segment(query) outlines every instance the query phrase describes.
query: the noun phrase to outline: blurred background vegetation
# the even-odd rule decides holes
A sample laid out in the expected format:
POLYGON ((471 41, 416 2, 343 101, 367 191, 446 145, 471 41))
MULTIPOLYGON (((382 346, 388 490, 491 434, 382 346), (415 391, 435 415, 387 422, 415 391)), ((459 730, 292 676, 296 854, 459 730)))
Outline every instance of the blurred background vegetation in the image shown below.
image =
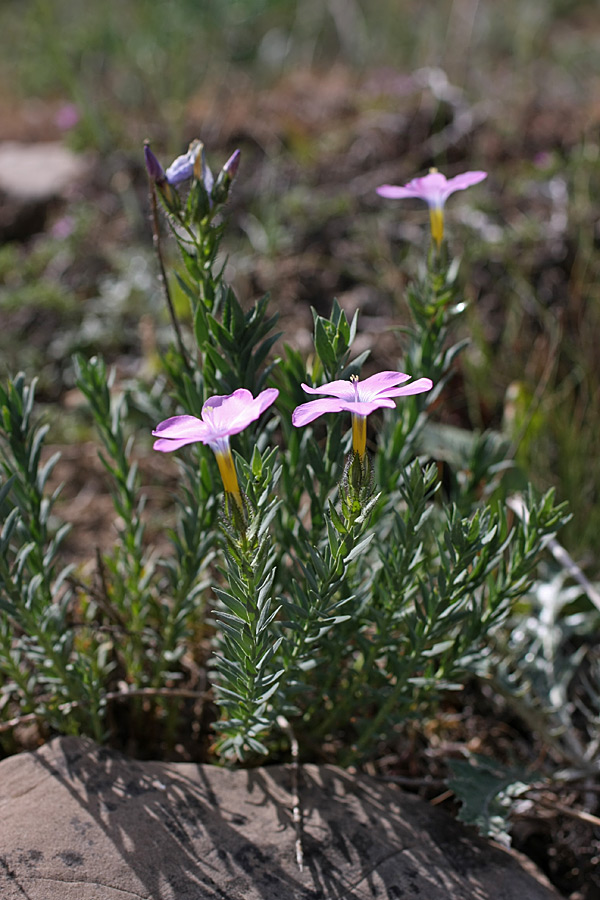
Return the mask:
MULTIPOLYGON (((40 375, 44 401, 69 409, 72 351, 102 352, 126 375, 152 377, 153 356, 168 339, 168 325, 155 281, 141 149, 145 137, 166 163, 199 135, 216 167, 239 145, 244 160, 231 207, 228 274, 245 303, 269 289, 287 330, 301 347, 307 346, 311 305, 325 312, 336 294, 349 312, 360 305, 365 342, 375 345, 374 361, 397 364, 406 277, 426 245, 426 212, 419 204, 383 204, 373 191, 382 181, 403 182, 435 165, 450 175, 469 168, 485 168, 490 177, 479 189, 449 202, 449 250, 462 256, 471 345, 439 416, 455 427, 503 430, 512 441, 516 462, 543 489, 554 483, 575 512, 562 540, 592 576, 598 576, 600 399, 597 348, 600 325, 598 242, 600 30, 596 3, 574 0, 441 0, 431 4, 407 0, 203 0, 112 0, 84 5, 70 0, 3 0, 0 11, 0 141, 61 141, 92 162, 87 179, 50 206, 26 234, 5 234, 0 253, 0 370, 40 375)), ((55 441, 69 443, 76 432, 67 417, 54 418, 55 441)))

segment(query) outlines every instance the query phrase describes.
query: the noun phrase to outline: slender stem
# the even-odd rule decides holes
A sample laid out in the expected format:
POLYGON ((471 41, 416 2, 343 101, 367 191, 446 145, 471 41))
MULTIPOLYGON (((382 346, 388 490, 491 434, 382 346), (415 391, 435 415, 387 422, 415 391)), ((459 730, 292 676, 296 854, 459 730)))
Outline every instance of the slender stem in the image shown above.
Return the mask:
POLYGON ((384 724, 388 716, 394 707, 400 700, 406 689, 407 682, 411 669, 411 663, 422 658, 422 653, 426 644, 426 634, 417 641, 410 657, 408 657, 402 670, 398 672, 396 684, 371 721, 364 729, 355 745, 348 753, 346 762, 350 762, 354 754, 359 753, 370 744, 384 724))
POLYGON ((192 370, 183 341, 181 332, 175 311, 170 291, 163 258, 160 237, 160 226, 155 185, 150 181, 150 201, 152 217, 153 245, 158 262, 161 281, 171 320, 172 325, 176 335, 179 351, 187 369, 191 372, 192 370))
POLYGON ((406 680, 399 680, 394 688, 375 716, 364 730, 355 745, 349 751, 346 755, 346 759, 342 761, 342 765, 351 761, 355 754, 360 753, 365 747, 369 745, 380 729, 391 711, 398 701, 406 686, 406 680))
MULTIPOLYGON (((341 698, 336 698, 337 702, 333 703, 328 713, 318 726, 313 729, 313 737, 323 737, 336 728, 345 726, 350 718, 351 712, 361 689, 368 683, 368 679, 376 654, 377 647, 372 644, 365 659, 360 674, 352 669, 347 671, 349 682, 341 698)), ((330 672, 334 673, 339 681, 339 674, 342 664, 339 652, 337 658, 332 661, 330 672)), ((336 679, 331 677, 323 690, 323 695, 336 679)), ((317 709, 313 709, 311 716, 315 713, 317 709)))
POLYGON ((286 734, 290 743, 290 749, 292 762, 291 766, 293 815, 293 819, 296 836, 295 845, 296 861, 299 871, 303 872, 304 867, 303 834, 303 819, 299 793, 299 746, 298 741, 288 720, 283 715, 277 716, 277 724, 286 734))

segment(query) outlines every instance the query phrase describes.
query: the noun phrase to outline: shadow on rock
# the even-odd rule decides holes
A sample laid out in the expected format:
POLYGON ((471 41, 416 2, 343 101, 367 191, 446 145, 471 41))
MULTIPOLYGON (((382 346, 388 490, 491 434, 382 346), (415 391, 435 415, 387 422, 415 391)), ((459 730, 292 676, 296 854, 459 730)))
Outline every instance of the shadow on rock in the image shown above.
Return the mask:
POLYGON ((292 816, 292 770, 287 765, 235 771, 204 765, 136 762, 83 738, 59 738, 34 753, 11 757, 0 764, 0 896, 5 900, 211 900, 366 900, 370 898, 417 900, 550 900, 559 896, 508 853, 473 836, 444 813, 367 776, 353 776, 333 766, 302 766, 299 789, 302 813, 303 871, 298 868, 294 849, 297 835, 292 816))

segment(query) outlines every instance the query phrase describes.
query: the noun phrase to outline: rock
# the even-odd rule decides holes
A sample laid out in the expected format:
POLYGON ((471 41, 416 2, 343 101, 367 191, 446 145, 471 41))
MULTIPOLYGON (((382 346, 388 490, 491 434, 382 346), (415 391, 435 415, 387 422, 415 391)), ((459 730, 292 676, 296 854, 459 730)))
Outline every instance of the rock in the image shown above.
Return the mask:
POLYGON ((132 761, 87 739, 58 738, 37 751, 14 756, 0 763, 0 897, 4 900, 190 900, 368 900, 488 900, 555 900, 560 895, 523 867, 513 855, 472 835, 446 814, 369 776, 352 776, 335 766, 302 766, 299 787, 303 818, 302 837, 305 867, 300 872, 295 855, 296 832, 292 816, 292 770, 288 765, 233 771, 212 766, 132 761))
POLYGON ((10 195, 31 201, 45 201, 62 195, 71 184, 81 178, 88 166, 83 157, 76 154, 59 142, 51 142, 27 144, 11 141, 0 143, 0 189, 10 195))
POLYGON ((48 208, 53 200, 65 195, 73 184, 82 179, 90 166, 85 158, 74 153, 59 142, 49 142, 26 144, 13 141, 0 142, 0 237, 6 240, 21 239, 43 229, 48 208))

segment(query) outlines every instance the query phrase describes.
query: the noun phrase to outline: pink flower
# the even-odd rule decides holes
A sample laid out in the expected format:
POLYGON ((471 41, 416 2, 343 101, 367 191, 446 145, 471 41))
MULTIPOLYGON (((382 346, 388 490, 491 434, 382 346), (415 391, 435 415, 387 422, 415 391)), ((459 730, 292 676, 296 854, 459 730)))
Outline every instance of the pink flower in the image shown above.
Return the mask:
POLYGON ((80 115, 76 105, 71 103, 67 103, 60 106, 55 116, 55 125, 62 131, 67 131, 73 129, 78 123, 80 119, 80 115))
POLYGON ((307 402, 297 407, 292 415, 292 423, 298 427, 308 424, 325 413, 348 411, 352 414, 353 448, 363 459, 366 448, 366 417, 379 408, 393 408, 395 404, 394 398, 416 394, 430 390, 434 383, 428 378, 421 378, 403 387, 399 387, 410 379, 410 375, 395 371, 384 371, 361 381, 355 375, 348 381, 337 380, 316 388, 302 384, 304 391, 313 394, 328 394, 328 397, 307 402))
POLYGON ((428 175, 409 181, 405 186, 383 185, 376 189, 380 196, 390 199, 418 198, 423 200, 429 205, 432 237, 439 249, 443 236, 443 208, 448 197, 456 191, 463 190, 472 185, 479 183, 487 177, 487 173, 483 171, 474 171, 461 174, 449 179, 435 169, 431 169, 428 175))
POLYGON ((69 215, 65 215, 56 220, 51 229, 51 233, 52 237, 62 240, 68 238, 73 233, 75 226, 75 221, 73 217, 69 215))
POLYGON ((201 418, 188 415, 183 415, 172 417, 160 423, 152 433, 157 439, 153 445, 155 450, 169 453, 192 442, 201 442, 208 445, 215 454, 226 493, 232 493, 241 506, 240 493, 234 464, 229 443, 229 437, 242 431, 272 405, 279 393, 277 389, 271 388, 264 390, 255 399, 249 390, 241 388, 229 395, 219 395, 208 398, 203 405, 201 418))

